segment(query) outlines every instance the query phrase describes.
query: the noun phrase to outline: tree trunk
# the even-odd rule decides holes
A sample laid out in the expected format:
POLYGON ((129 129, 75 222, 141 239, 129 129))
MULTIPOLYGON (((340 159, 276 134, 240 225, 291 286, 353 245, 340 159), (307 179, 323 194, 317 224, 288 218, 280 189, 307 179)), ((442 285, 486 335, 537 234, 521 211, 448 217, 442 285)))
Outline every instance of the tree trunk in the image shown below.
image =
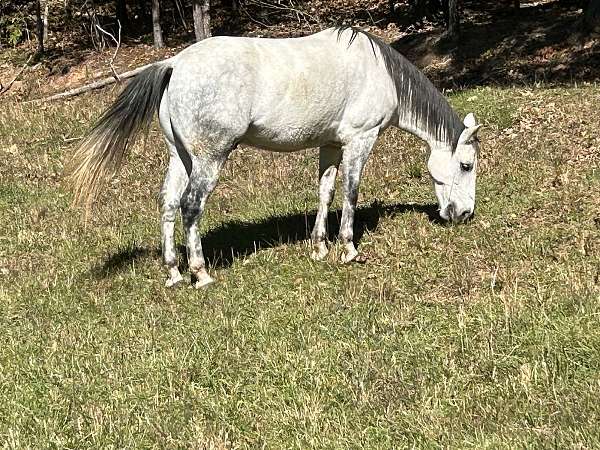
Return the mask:
POLYGON ((48 42, 48 19, 49 9, 47 1, 44 8, 43 23, 43 42, 46 43, 48 42))
POLYGON ((129 27, 129 19, 126 6, 126 0, 116 0, 116 16, 123 30, 127 30, 129 27))
POLYGON ((455 39, 458 37, 460 30, 460 19, 458 7, 458 0, 449 0, 448 5, 448 24, 447 37, 451 39, 455 39))
POLYGON ((600 27, 600 0, 589 0, 588 6, 585 10, 584 15, 584 27, 586 31, 594 31, 600 27))
POLYGON ((196 41, 198 42, 211 36, 210 25, 210 0, 194 0, 193 7, 193 11, 194 25, 196 41))
POLYGON ((164 47, 162 32, 160 24, 160 7, 159 0, 152 0, 152 21, 153 25, 154 47, 156 48, 160 48, 164 47))
POLYGON ((42 16, 41 11, 41 0, 36 0, 35 8, 36 20, 36 35, 38 43, 37 48, 36 56, 37 58, 41 57, 44 53, 44 29, 42 16))
POLYGON ((389 15, 393 17, 395 14, 395 0, 388 0, 389 11, 389 15))

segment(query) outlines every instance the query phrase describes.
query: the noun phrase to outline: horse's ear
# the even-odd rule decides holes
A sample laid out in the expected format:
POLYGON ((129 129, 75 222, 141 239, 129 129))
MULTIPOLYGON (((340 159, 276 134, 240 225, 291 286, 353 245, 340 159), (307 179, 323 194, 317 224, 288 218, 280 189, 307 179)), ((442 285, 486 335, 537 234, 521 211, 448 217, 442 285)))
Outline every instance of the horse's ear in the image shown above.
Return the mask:
POLYGON ((473 113, 468 113, 463 122, 466 128, 471 128, 476 126, 477 124, 476 118, 475 117, 473 113))
POLYGON ((481 126, 480 124, 476 125, 465 128, 465 129, 461 134, 459 139, 459 143, 466 143, 470 141, 475 137, 477 136, 477 133, 481 126))

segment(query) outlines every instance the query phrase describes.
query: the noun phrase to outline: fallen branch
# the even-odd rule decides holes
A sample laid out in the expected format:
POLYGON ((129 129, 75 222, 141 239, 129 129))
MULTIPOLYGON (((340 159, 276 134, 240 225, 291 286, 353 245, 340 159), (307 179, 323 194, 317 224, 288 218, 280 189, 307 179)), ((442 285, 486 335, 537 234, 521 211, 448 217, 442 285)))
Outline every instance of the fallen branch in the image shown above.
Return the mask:
POLYGON ((115 83, 119 80, 127 79, 135 76, 155 63, 149 64, 118 75, 117 77, 113 76, 76 88, 57 94, 51 96, 38 99, 29 100, 23 103, 46 102, 75 96, 89 91, 102 88, 115 83))
POLYGON ((28 59, 27 61, 16 75, 8 84, 5 88, 0 83, 0 95, 5 93, 11 88, 14 83, 24 71, 33 57, 33 55, 31 55, 28 59))

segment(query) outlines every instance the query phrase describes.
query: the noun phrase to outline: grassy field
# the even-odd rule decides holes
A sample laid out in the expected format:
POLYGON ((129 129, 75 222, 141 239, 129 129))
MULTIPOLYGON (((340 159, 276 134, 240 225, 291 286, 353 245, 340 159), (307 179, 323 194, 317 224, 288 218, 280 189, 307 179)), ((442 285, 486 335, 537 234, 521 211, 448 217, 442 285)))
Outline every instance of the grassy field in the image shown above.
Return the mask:
MULTIPOLYGON (((452 104, 463 113, 474 110, 483 123, 476 219, 465 226, 447 227, 429 219, 435 201, 426 169, 426 148, 413 138, 391 129, 381 139, 366 169, 357 220, 359 249, 367 258, 366 264, 338 265, 335 243, 327 262, 312 262, 307 238, 317 206, 316 152, 281 155, 242 149, 232 157, 212 198, 203 225, 210 272, 218 281, 206 290, 164 288, 165 275, 160 259, 157 195, 167 160, 157 128, 135 145, 120 177, 111 182, 86 227, 61 183, 62 168, 78 139, 116 93, 106 92, 41 106, 1 105, 0 122, 0 441, 7 447, 307 448, 384 448, 397 447, 506 448, 525 447, 598 448, 600 444, 600 145, 598 113, 600 90, 593 86, 553 89, 478 89, 451 95, 452 104)), ((337 201, 329 219, 332 237, 340 215, 337 201)))

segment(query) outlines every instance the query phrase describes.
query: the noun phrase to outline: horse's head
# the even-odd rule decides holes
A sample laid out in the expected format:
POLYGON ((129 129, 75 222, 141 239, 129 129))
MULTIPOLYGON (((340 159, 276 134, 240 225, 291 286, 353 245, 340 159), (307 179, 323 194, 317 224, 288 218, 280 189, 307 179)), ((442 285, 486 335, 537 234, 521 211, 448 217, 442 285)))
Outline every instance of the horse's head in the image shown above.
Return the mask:
POLYGON ((475 204, 477 158, 479 142, 477 138, 477 134, 479 127, 473 114, 469 113, 464 120, 465 127, 458 140, 456 148, 432 148, 428 164, 429 171, 433 179, 435 191, 440 209, 440 215, 443 219, 456 223, 464 222, 473 215, 475 204))

